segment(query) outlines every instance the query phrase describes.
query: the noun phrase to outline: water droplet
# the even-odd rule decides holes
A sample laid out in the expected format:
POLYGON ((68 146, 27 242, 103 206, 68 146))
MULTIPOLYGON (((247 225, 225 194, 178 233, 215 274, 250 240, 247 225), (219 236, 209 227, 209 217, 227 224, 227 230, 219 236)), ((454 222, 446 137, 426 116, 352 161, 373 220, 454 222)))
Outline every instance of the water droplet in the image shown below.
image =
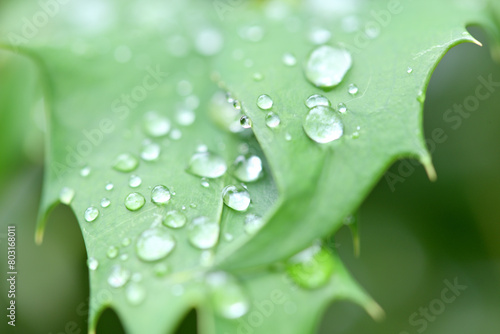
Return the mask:
POLYGON ((128 210, 132 211, 136 211, 140 209, 144 206, 145 202, 145 199, 143 195, 139 193, 135 192, 130 194, 126 197, 125 201, 125 205, 128 210))
POLYGON ((310 109, 320 105, 323 106, 327 106, 329 107, 331 105, 329 100, 325 97, 321 95, 317 94, 316 94, 309 96, 305 102, 306 106, 310 109))
POLYGON ((132 171, 136 169, 139 163, 138 159, 134 156, 128 153, 123 153, 125 154, 121 154, 117 157, 113 166, 114 169, 123 172, 128 172, 132 171))
POLYGON ((287 264, 287 273, 299 286, 310 289, 318 288, 326 284, 330 279, 335 266, 334 257, 326 250, 319 245, 315 245, 297 254, 290 259, 287 264))
POLYGON ((113 189, 114 187, 113 183, 109 182, 108 182, 105 187, 105 190, 109 191, 113 189))
POLYGON ((339 103, 337 107, 339 112, 343 114, 347 112, 347 106, 343 103, 339 103))
POLYGON ((252 127, 252 122, 249 116, 243 115, 240 119, 240 123, 243 128, 247 129, 252 127))
POLYGON ((115 265, 111 267, 111 271, 109 276, 108 277, 107 281, 110 286, 114 288, 118 288, 122 287, 127 283, 130 278, 131 273, 130 272, 130 271, 126 269, 119 265, 115 265))
POLYGON ((245 292, 241 286, 236 280, 236 279, 225 272, 213 272, 206 275, 206 282, 210 290, 210 299, 216 312, 223 317, 229 319, 234 319, 239 318, 246 314, 250 307, 250 302, 245 292))
POLYGON ((261 177, 263 169, 262 166, 262 161, 259 157, 255 155, 245 156, 241 155, 236 158, 234 164, 234 169, 233 173, 235 177, 239 180, 243 182, 251 182, 255 181, 261 177))
POLYGON ((86 177, 90 174, 91 170, 91 168, 87 166, 85 167, 80 170, 80 174, 82 177, 86 177))
POLYGON ((358 131, 354 131, 356 132, 353 132, 351 138, 354 139, 358 139, 360 135, 358 131))
POLYGON ((162 263, 159 263, 155 265, 153 269, 154 272, 157 277, 164 277, 169 272, 169 268, 166 264, 162 263))
POLYGON ((274 128, 278 127, 281 121, 278 115, 272 112, 270 112, 266 115, 265 119, 266 125, 270 128, 274 128))
POLYGON ((325 44, 331 38, 331 34, 328 30, 320 28, 316 28, 311 31, 309 37, 310 41, 314 44, 318 45, 325 44))
POLYGON ((121 261, 125 261, 128 260, 129 257, 128 254, 122 254, 121 256, 120 254, 120 259, 121 261))
POLYGON ((108 258, 113 259, 117 257, 118 255, 118 248, 115 246, 109 246, 107 251, 106 254, 108 258))
POLYGON ((202 187, 207 188, 211 187, 210 186, 210 184, 207 179, 203 178, 201 179, 201 183, 200 183, 202 187))
POLYGON ((215 259, 215 255, 213 251, 211 250, 205 250, 201 252, 200 261, 200 265, 203 267, 211 267, 213 264, 215 259))
POLYGON ((181 130, 177 129, 173 129, 170 134, 170 138, 173 140, 178 140, 182 137, 182 133, 181 130))
POLYGON ((311 53, 308 59, 305 69, 305 75, 311 83, 318 87, 328 88, 336 86, 341 83, 345 75, 352 66, 352 59, 350 53, 346 50, 334 48, 329 46, 320 46, 311 53))
POLYGON ((160 137, 166 135, 170 131, 171 125, 170 120, 164 116, 161 115, 154 111, 151 111, 144 114, 143 121, 143 126, 146 134, 152 137, 160 137))
POLYGON ((89 270, 94 271, 98 268, 99 264, 98 260, 92 257, 89 257, 87 261, 87 265, 89 269, 89 270))
POLYGON ((188 172, 195 175, 202 177, 211 178, 217 178, 225 174, 227 166, 223 158, 213 153, 209 152, 197 152, 191 157, 188 168, 188 172))
POLYGON ((197 206, 197 204, 195 203, 190 203, 190 207, 192 208, 196 208, 197 206))
POLYGON ((290 53, 285 53, 282 58, 283 63, 287 66, 295 66, 297 62, 297 61, 294 55, 290 53))
POLYGON ((316 142, 321 143, 327 143, 339 139, 343 134, 343 123, 340 117, 331 107, 319 106, 310 110, 303 125, 304 130, 309 137, 316 142))
POLYGON ((287 141, 291 141, 292 139, 292 135, 290 133, 286 133, 285 136, 285 140, 287 141))
POLYGON ((105 208, 109 207, 109 206, 111 203, 111 201, 107 198, 102 198, 100 203, 101 207, 105 208))
POLYGON ((151 198, 152 202, 159 205, 168 203, 169 199, 170 201, 171 195, 170 191, 167 186, 162 185, 158 185, 153 188, 151 195, 151 198))
POLYGON ((195 119, 196 119, 196 115, 193 110, 186 109, 182 108, 183 109, 178 110, 176 116, 177 123, 184 126, 188 126, 194 123, 195 119))
POLYGON ((168 211, 164 218, 163 223, 166 226, 173 228, 179 228, 183 227, 186 223, 187 221, 187 217, 182 213, 176 210, 168 211))
POLYGON ((200 249, 207 249, 211 248, 215 246, 217 242, 219 234, 219 226, 217 222, 213 221, 206 217, 202 216, 194 219, 192 221, 188 226, 188 237, 191 244, 196 247, 200 249))
POLYGON ((267 110, 271 109, 273 105, 273 101, 270 96, 266 95, 267 94, 263 94, 259 96, 257 100, 257 105, 260 109, 267 110))
POLYGON ((157 160, 160 154, 161 150, 160 145, 156 143, 149 143, 143 146, 143 147, 140 155, 143 160, 148 161, 152 161, 157 160))
POLYGON ((62 204, 70 205, 74 197, 75 193, 75 191, 71 188, 67 187, 63 187, 60 192, 59 197, 59 199, 62 204))
POLYGON ((407 73, 410 74, 413 72, 413 69, 410 67, 407 68, 407 73))
POLYGON ((358 92, 359 91, 358 87, 354 84, 350 84, 348 87, 348 93, 353 96, 355 96, 358 92))
POLYGON ((261 217, 254 214, 249 214, 245 217, 244 228, 245 232, 249 234, 250 235, 252 235, 256 233, 261 229, 264 224, 264 220, 261 217))
POLYGON ((253 78, 255 81, 259 81, 263 80, 263 75, 259 72, 257 72, 253 74, 253 78))
POLYGON ((142 183, 142 179, 139 176, 135 175, 131 175, 129 179, 129 186, 133 188, 139 187, 142 183))
POLYGON ((166 229, 162 228, 150 228, 152 229, 145 230, 139 237, 136 244, 136 251, 139 258, 144 261, 156 261, 161 259, 167 256, 174 248, 176 244, 174 239, 171 235, 166 229))
POLYGON ((123 239, 121 243, 123 247, 126 247, 130 245, 131 241, 131 239, 127 237, 123 239))
POLYGON ((237 186, 233 185, 229 185, 224 188, 222 192, 222 196, 224 203, 229 207, 237 211, 246 211, 250 204, 250 196, 247 190, 242 187, 237 186))
POLYGON ((197 35, 195 41, 195 46, 197 51, 201 54, 207 56, 211 56, 216 54, 222 49, 224 42, 223 36, 217 29, 211 28, 203 28, 197 35))
POLYGON ((144 287, 140 284, 133 282, 132 282, 127 285, 125 292, 125 295, 128 302, 133 306, 138 305, 142 303, 146 297, 146 291, 144 287))
POLYGON ((224 232, 224 239, 229 242, 233 240, 234 238, 235 237, 231 234, 226 232, 225 234, 224 232))
POLYGON ((233 107, 237 110, 241 110, 241 104, 239 100, 234 100, 233 103, 233 107))
POLYGON ((99 214, 99 210, 96 208, 92 206, 91 206, 87 208, 84 213, 84 217, 87 222, 92 222, 96 220, 99 214))
POLYGON ((378 37, 380 33, 380 28, 373 26, 368 26, 367 28, 366 26, 365 32, 366 36, 371 39, 374 39, 378 37))

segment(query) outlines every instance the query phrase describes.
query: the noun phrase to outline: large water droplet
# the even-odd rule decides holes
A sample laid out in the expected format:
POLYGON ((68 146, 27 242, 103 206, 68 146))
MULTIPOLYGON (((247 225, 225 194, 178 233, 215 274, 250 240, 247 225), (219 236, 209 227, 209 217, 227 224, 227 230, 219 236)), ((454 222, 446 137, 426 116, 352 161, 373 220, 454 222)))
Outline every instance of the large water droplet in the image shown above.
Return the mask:
POLYGON ((60 202, 63 204, 70 205, 74 197, 75 193, 74 189, 67 187, 63 187, 60 192, 59 197, 60 202))
POLYGON ((276 114, 272 112, 270 112, 266 115, 265 119, 266 125, 270 128, 274 128, 278 127, 281 121, 279 116, 276 114))
POLYGON ((224 203, 229 207, 237 211, 246 211, 250 204, 250 196, 247 190, 242 187, 233 185, 229 185, 224 188, 222 192, 222 196, 224 203))
POLYGON ((110 275, 108 277, 107 281, 110 286, 114 288, 118 288, 122 287, 127 283, 130 278, 131 273, 130 272, 130 271, 126 269, 119 265, 114 265, 111 269, 110 275))
POLYGON ((343 134, 343 123, 340 117, 332 108, 324 106, 317 106, 310 110, 306 117, 303 127, 307 135, 313 140, 319 143, 327 143, 340 138, 343 134))
POLYGON ((87 222, 92 222, 96 220, 99 214, 99 210, 96 208, 92 206, 86 209, 84 213, 84 217, 87 222))
POLYGON ((262 174, 263 169, 262 165, 262 161, 259 157, 254 155, 246 156, 241 155, 236 158, 234 164, 234 169, 233 173, 235 177, 239 180, 243 182, 252 182, 257 180, 262 174))
POLYGON ((206 275, 206 282, 210 290, 210 299, 216 312, 221 316, 228 319, 234 319, 239 318, 247 313, 250 306, 249 300, 241 285, 236 280, 236 279, 225 272, 213 272, 206 275))
POLYGON ((243 115, 240 119, 240 123, 243 128, 247 129, 252 127, 252 122, 249 116, 243 115))
POLYGON ((167 256, 174 248, 176 243, 174 239, 168 231, 162 227, 163 228, 152 228, 145 231, 140 235, 137 241, 136 246, 136 251, 139 258, 145 261, 156 261, 161 259, 167 256))
POLYGON ((261 229, 264 224, 264 221, 261 217, 254 214, 249 214, 245 217, 244 228, 245 232, 249 234, 250 235, 257 233, 257 231, 261 229))
POLYGON ((271 109, 273 105, 273 101, 269 95, 263 94, 264 95, 260 95, 257 100, 257 106, 261 109, 266 110, 271 109))
POLYGON ((186 223, 187 221, 187 217, 182 213, 176 210, 168 211, 164 218, 163 223, 166 226, 173 228, 179 228, 183 227, 186 223))
POLYGON ((149 143, 143 146, 143 147, 140 155, 143 160, 148 161, 152 161, 157 160, 159 156, 161 151, 160 145, 156 143, 149 143))
POLYGON ((352 59, 350 53, 343 49, 339 49, 328 46, 320 46, 311 53, 306 64, 305 70, 305 74, 309 81, 318 87, 327 88, 333 87, 341 83, 345 75, 352 65, 352 59))
POLYGON ((125 205, 128 210, 132 211, 136 211, 140 209, 144 206, 145 202, 145 199, 143 195, 139 193, 133 192, 135 193, 131 193, 126 197, 125 201, 125 205))
POLYGON ((197 152, 191 157, 188 168, 188 171, 193 174, 201 177, 212 178, 217 178, 223 175, 227 171, 227 166, 223 158, 213 153, 209 152, 197 152))
POLYGON ((152 202, 159 205, 168 203, 171 197, 171 195, 170 191, 166 186, 162 185, 158 185, 153 188, 152 192, 151 197, 152 202))
POLYGON ((127 285, 125 292, 125 295, 128 302, 133 306, 138 305, 142 303, 146 297, 146 291, 144 287, 140 284, 135 282, 132 282, 127 285))
POLYGON ((310 96, 309 96, 305 102, 306 106, 310 109, 315 107, 318 106, 329 106, 331 105, 329 100, 325 97, 321 95, 317 94, 315 94, 310 96))
POLYGON ((217 222, 213 221, 206 217, 202 216, 194 219, 188 226, 188 237, 191 244, 196 247, 200 249, 207 249, 211 248, 215 246, 217 242, 219 234, 219 226, 217 222))
POLYGON ((119 171, 124 172, 128 172, 132 171, 136 169, 139 163, 138 159, 134 156, 128 153, 123 153, 125 154, 121 154, 117 157, 113 166, 113 168, 119 171))
POLYGON ((292 66, 296 65, 297 61, 294 55, 290 53, 285 53, 282 58, 283 63, 287 66, 292 66))
POLYGON ((139 187, 142 183, 142 179, 139 176, 135 175, 131 175, 129 181, 129 186, 133 188, 139 187))
POLYGON ((89 269, 89 270, 94 271, 98 268, 99 264, 98 260, 92 257, 89 257, 87 261, 87 265, 89 269))
POLYGON ((146 133, 150 136, 155 137, 160 137, 166 135, 170 131, 171 125, 170 120, 154 111, 151 111, 144 114, 143 123, 144 129, 146 133))
POLYGON ((287 264, 287 273, 299 286, 310 289, 318 288, 326 284, 330 279, 335 266, 334 258, 327 250, 318 245, 315 245, 301 252, 290 259, 287 264))

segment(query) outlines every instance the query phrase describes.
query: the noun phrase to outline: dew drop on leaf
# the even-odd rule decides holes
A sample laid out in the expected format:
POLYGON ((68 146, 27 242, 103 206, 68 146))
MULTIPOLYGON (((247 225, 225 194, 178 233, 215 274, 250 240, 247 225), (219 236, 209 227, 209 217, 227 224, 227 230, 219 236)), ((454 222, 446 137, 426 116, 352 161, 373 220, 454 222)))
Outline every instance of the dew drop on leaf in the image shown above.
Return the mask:
POLYGON ((160 154, 161 150, 160 145, 156 143, 149 143, 145 145, 144 145, 142 149, 140 154, 141 158, 145 161, 152 161, 157 160, 160 154))
POLYGON ((115 161, 113 167, 116 170, 123 172, 128 172, 132 171, 136 169, 139 163, 138 159, 134 156, 128 153, 123 153, 118 156, 115 161))
POLYGON ((171 125, 170 120, 164 116, 160 115, 156 111, 151 111, 144 114, 143 119, 143 124, 144 130, 146 134, 152 137, 158 137, 165 136, 170 131, 171 125))
POLYGON ((207 249, 211 248, 215 246, 217 242, 219 234, 219 227, 218 223, 206 217, 202 216, 194 219, 191 222, 188 226, 188 237, 191 244, 197 248, 202 249, 207 249))
POLYGON ((317 94, 315 94, 310 96, 306 99, 305 104, 309 109, 313 108, 317 106, 327 106, 329 107, 331 105, 329 100, 325 97, 321 95, 317 94))
POLYGON ((80 171, 80 176, 85 177, 86 177, 90 174, 91 170, 91 168, 87 166, 83 168, 80 171))
POLYGON ((263 75, 259 72, 255 72, 252 77, 253 77, 253 80, 258 81, 264 80, 263 79, 263 75))
POLYGON ((352 66, 352 59, 350 53, 343 49, 334 48, 330 46, 320 46, 311 53, 307 61, 305 69, 305 74, 308 80, 315 86, 323 88, 328 88, 336 86, 341 83, 345 75, 352 66))
POLYGON ((92 257, 89 257, 87 261, 87 265, 89 269, 89 270, 94 271, 98 268, 99 264, 98 260, 92 257))
POLYGON ((245 217, 244 228, 245 232, 250 235, 252 235, 256 233, 261 229, 264 224, 264 220, 261 217, 254 214, 249 214, 245 217))
POLYGON ((107 281, 110 286, 114 288, 118 288, 122 287, 127 283, 130 278, 130 271, 124 268, 120 265, 115 265, 111 267, 111 270, 109 275, 107 281))
POLYGON ((115 246, 109 246, 107 252, 106 251, 106 256, 111 259, 113 259, 117 257, 118 255, 118 248, 115 246))
POLYGON ((348 93, 353 96, 357 95, 358 91, 359 91, 358 87, 354 84, 350 84, 348 87, 348 93))
POLYGON ((166 264, 162 263, 159 263, 155 265, 153 269, 154 273, 157 277, 164 277, 169 272, 169 268, 166 264))
POLYGON ((127 285, 127 286, 125 290, 125 294, 127 302, 133 306, 138 305, 142 303, 146 297, 146 291, 144 287, 140 284, 136 282, 132 282, 127 285))
POLYGON ((269 95, 263 94, 264 95, 260 95, 257 100, 257 105, 260 109, 265 110, 271 109, 273 105, 273 101, 269 95))
POLYGON ((297 61, 294 55, 290 53, 285 53, 282 58, 283 63, 287 66, 295 66, 297 62, 297 61))
POLYGON ((172 236, 167 230, 163 228, 152 228, 144 231, 139 237, 136 243, 136 251, 137 255, 141 260, 150 262, 159 260, 167 256, 174 248, 176 244, 175 240, 172 236))
POLYGON ((102 198, 100 202, 101 207, 105 208, 109 207, 109 206, 111 203, 110 199, 106 198, 102 198))
POLYGON ((71 188, 67 187, 63 187, 60 192, 59 197, 60 202, 63 204, 70 205, 75 195, 75 190, 71 188))
POLYGON ((183 213, 176 210, 172 210, 168 212, 167 212, 163 220, 163 224, 171 228, 179 228, 183 227, 186 223, 187 222, 187 218, 183 213))
POLYGON ((265 119, 266 125, 270 128, 275 128, 279 126, 281 121, 280 117, 276 114, 272 112, 270 112, 266 115, 265 119))
POLYGON ((159 205, 168 203, 171 197, 170 189, 163 185, 157 185, 152 189, 151 198, 152 202, 159 205))
POLYGON ((99 210, 96 208, 92 206, 91 206, 87 208, 84 213, 84 217, 87 222, 92 222, 96 220, 99 214, 99 210))
POLYGON ((312 29, 309 35, 309 40, 314 44, 318 45, 325 44, 331 38, 331 34, 328 30, 321 28, 314 28, 316 29, 312 29))
POLYGON ((243 115, 240 119, 240 123, 243 128, 247 129, 252 127, 252 122, 249 116, 243 115))
POLYGON ((176 112, 176 119, 177 123, 184 126, 188 126, 194 123, 195 119, 196 119, 196 115, 194 111, 189 109, 182 108, 176 112))
POLYGON ((286 270, 288 274, 296 284, 304 288, 311 289, 319 288, 327 283, 330 279, 334 269, 335 265, 334 259, 330 252, 318 245, 314 245, 297 254, 287 261, 287 266, 286 270))
POLYGON ((259 156, 253 155, 245 156, 240 154, 235 160, 233 167, 234 167, 233 174, 237 179, 243 182, 253 182, 259 179, 263 172, 262 161, 259 156))
POLYGON ((413 69, 410 67, 407 68, 407 73, 410 74, 413 72, 413 69))
POLYGON ((142 179, 139 176, 135 175, 131 175, 129 181, 129 186, 133 188, 139 187, 142 183, 142 179))
POLYGON ((105 185, 105 190, 109 191, 113 189, 114 187, 113 183, 109 182, 105 185))
POLYGON ((250 305, 249 299, 242 287, 237 281, 236 279, 225 272, 220 271, 218 272, 214 272, 207 274, 205 280, 209 288, 210 300, 216 312, 221 316, 228 319, 236 319, 241 317, 248 312, 250 305))
POLYGON ((303 127, 307 135, 313 140, 318 143, 327 143, 339 139, 343 134, 343 123, 340 117, 331 107, 319 106, 310 110, 306 117, 303 127))
POLYGON ((337 107, 339 112, 343 114, 347 112, 347 106, 343 103, 339 103, 337 107))
POLYGON ((201 177, 212 178, 217 178, 223 175, 227 171, 227 166, 223 158, 213 153, 209 152, 197 152, 191 157, 187 171, 193 174, 201 177))
POLYGON ((224 204, 236 211, 245 211, 248 209, 251 200, 248 191, 244 188, 240 186, 228 185, 222 191, 222 196, 224 204))
POLYGON ((136 211, 140 209, 144 206, 145 202, 145 199, 143 195, 139 193, 135 192, 130 194, 126 197, 125 201, 125 205, 128 210, 132 211, 136 211))
POLYGON ((126 247, 130 245, 131 241, 131 239, 127 237, 123 239, 121 243, 123 247, 126 247))

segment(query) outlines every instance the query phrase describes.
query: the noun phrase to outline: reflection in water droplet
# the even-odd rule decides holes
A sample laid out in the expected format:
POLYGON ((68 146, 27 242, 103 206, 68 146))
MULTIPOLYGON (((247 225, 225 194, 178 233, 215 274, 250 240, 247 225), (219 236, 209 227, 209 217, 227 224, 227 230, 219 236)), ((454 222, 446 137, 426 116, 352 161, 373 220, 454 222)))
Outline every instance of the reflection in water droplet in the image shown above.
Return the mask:
POLYGON ((244 115, 240 117, 240 123, 243 128, 247 129, 252 127, 252 122, 250 118, 248 116, 244 115))
POLYGON ((166 226, 173 228, 179 228, 183 227, 186 223, 187 222, 187 218, 183 213, 176 210, 168 211, 164 218, 163 223, 166 226))
POLYGON ((107 198, 102 198, 100 203, 101 207, 105 208, 109 207, 109 206, 111 203, 111 201, 107 198))
POLYGON ((158 185, 153 188, 152 192, 151 197, 152 202, 156 204, 167 204, 171 197, 171 195, 170 191, 166 186, 162 185, 158 185))
POLYGON ((136 243, 136 251, 139 258, 144 261, 156 261, 161 259, 167 256, 174 248, 176 244, 174 239, 171 235, 166 229, 162 228, 152 228, 143 232, 139 237, 136 243))
POLYGON ((135 193, 131 193, 126 197, 125 201, 125 205, 128 210, 132 211, 136 211, 140 209, 144 206, 145 202, 145 199, 143 195, 139 193, 133 192, 135 193))
POLYGON ((317 94, 316 94, 309 96, 305 102, 306 106, 310 109, 317 106, 329 106, 331 105, 329 100, 325 97, 321 95, 317 94))
POLYGON ((273 105, 273 101, 269 95, 263 94, 264 95, 260 95, 257 100, 257 106, 261 109, 266 110, 271 109, 273 105))
POLYGON ((239 180, 243 182, 253 182, 260 178, 263 172, 262 161, 257 155, 253 155, 245 156, 241 155, 236 158, 233 166, 234 168, 233 175, 239 180))
POLYGON ((266 125, 270 128, 275 128, 279 126, 281 121, 279 116, 276 114, 272 112, 270 112, 266 115, 265 122, 266 120, 266 125))
POLYGON ((202 177, 211 178, 217 178, 223 175, 227 171, 227 166, 223 158, 213 153, 209 152, 197 152, 191 157, 188 168, 188 172, 195 175, 202 177))
POLYGON ((156 143, 149 143, 143 146, 143 147, 140 155, 143 160, 148 161, 152 161, 157 160, 159 156, 161 151, 160 145, 156 143))
POLYGON ((84 217, 87 222, 91 222, 95 221, 99 214, 99 210, 96 208, 92 206, 86 209, 84 213, 84 217))
POLYGON ((108 277, 107 281, 110 286, 114 288, 118 288, 122 287, 127 283, 130 278, 130 271, 126 269, 119 265, 115 265, 111 267, 111 271, 109 276, 108 277))
POLYGON ((67 187, 63 187, 60 192, 59 197, 59 201, 63 204, 70 205, 74 197, 75 193, 75 191, 71 188, 67 187))
POLYGON ((335 267, 335 262, 331 253, 319 245, 315 245, 297 254, 290 259, 287 264, 287 272, 294 282, 303 288, 312 289, 318 288, 326 284, 330 279, 335 267))
POLYGON ((354 84, 350 84, 348 87, 348 93, 353 96, 355 96, 358 92, 359 91, 358 87, 354 84))
POLYGON ((213 221, 206 217, 201 216, 194 219, 188 226, 188 237, 191 244, 196 247, 200 249, 207 249, 211 248, 215 246, 217 242, 219 234, 219 226, 217 222, 213 221))
POLYGON ((340 117, 331 107, 319 106, 310 110, 303 125, 304 130, 311 139, 319 143, 327 143, 339 139, 343 134, 343 123, 340 117))
POLYGON ((98 268, 99 264, 98 260, 92 257, 89 257, 87 261, 87 265, 89 269, 89 270, 94 271, 98 268))
POLYGON ((132 282, 127 285, 125 292, 126 299, 132 306, 138 305, 142 303, 146 297, 146 291, 144 287, 140 284, 135 282, 132 282))
POLYGON ((240 284, 236 280, 236 279, 225 272, 220 271, 218 272, 213 272, 206 275, 206 282, 209 288, 210 294, 210 299, 216 312, 221 316, 228 319, 233 319, 240 318, 248 312, 250 305, 248 297, 240 284))
POLYGON ((296 65, 297 61, 294 55, 290 53, 285 53, 282 58, 283 63, 287 66, 292 66, 296 65))
POLYGON ((123 153, 125 154, 121 154, 117 157, 113 166, 114 169, 123 172, 128 172, 132 171, 136 169, 139 163, 138 159, 134 156, 128 153, 123 153))
POLYGON ((161 115, 154 111, 151 111, 144 114, 143 120, 143 124, 146 134, 152 137, 160 137, 166 135, 170 130, 171 124, 169 119, 161 115))
POLYGON ((352 59, 350 53, 346 50, 334 48, 329 46, 320 46, 311 53, 308 59, 305 69, 305 75, 311 83, 318 87, 327 88, 336 86, 341 83, 345 75, 352 65, 352 59))
POLYGON ((247 190, 242 187, 233 185, 229 185, 224 188, 222 192, 222 196, 224 204, 233 209, 237 211, 246 211, 250 204, 250 196, 247 190))
POLYGON ((233 103, 233 107, 237 110, 241 110, 241 105, 240 101, 236 100, 234 100, 233 103))
POLYGON ((139 176, 135 175, 131 175, 129 181, 129 186, 133 188, 139 187, 142 183, 142 179, 139 176))

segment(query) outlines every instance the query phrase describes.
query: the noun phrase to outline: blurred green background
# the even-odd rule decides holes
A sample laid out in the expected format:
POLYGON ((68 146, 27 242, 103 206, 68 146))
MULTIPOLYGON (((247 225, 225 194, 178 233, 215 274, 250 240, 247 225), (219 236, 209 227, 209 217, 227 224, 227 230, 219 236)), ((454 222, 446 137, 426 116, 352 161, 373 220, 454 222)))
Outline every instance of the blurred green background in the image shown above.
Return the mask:
MULTIPOLYGON (((335 237, 339 252, 354 276, 388 313, 384 322, 376 323, 358 306, 343 302, 334 303, 325 314, 318 333, 361 333, 408 334, 419 333, 423 325, 414 326, 408 321, 411 315, 441 299, 441 292, 446 286, 444 280, 452 282, 456 279, 468 288, 426 324, 425 333, 492 334, 500 332, 500 149, 500 92, 495 92, 455 130, 442 119, 445 111, 475 92, 479 76, 487 77, 491 74, 495 81, 500 81, 500 66, 491 60, 485 35, 478 30, 472 30, 473 34, 486 45, 483 49, 471 44, 456 46, 443 60, 432 77, 425 106, 424 119, 426 138, 430 137, 433 130, 439 128, 444 130, 448 140, 436 146, 433 155, 439 181, 431 184, 421 166, 408 162, 415 170, 392 190, 383 177, 361 208, 361 257, 354 258, 350 233, 346 228, 335 237)), ((85 333, 88 302, 88 277, 84 244, 74 215, 67 207, 57 207, 50 216, 43 246, 34 245, 34 229, 42 185, 43 155, 43 110, 32 67, 25 59, 14 59, 0 52, 0 72, 11 79, 8 85, 0 86, 0 124, 1 155, 0 164, 0 225, 1 254, 6 254, 6 226, 14 224, 17 228, 18 293, 16 333, 85 333), (21 90, 27 93, 22 96, 14 92, 21 90)), ((110 311, 100 321, 98 333, 120 333, 116 318, 110 311)), ((195 319, 192 313, 182 324, 179 333, 193 333, 195 319)), ((2 320, 0 333, 11 331, 2 320)), ((401 163, 397 162, 389 171, 396 174, 401 163)), ((6 258, 0 256, 2 271, 6 267, 6 258)), ((6 282, 1 281, 0 290, 7 291, 6 282)), ((2 291, 0 301, 5 305, 5 297, 2 291)), ((425 319, 418 315, 414 320, 425 319)))

